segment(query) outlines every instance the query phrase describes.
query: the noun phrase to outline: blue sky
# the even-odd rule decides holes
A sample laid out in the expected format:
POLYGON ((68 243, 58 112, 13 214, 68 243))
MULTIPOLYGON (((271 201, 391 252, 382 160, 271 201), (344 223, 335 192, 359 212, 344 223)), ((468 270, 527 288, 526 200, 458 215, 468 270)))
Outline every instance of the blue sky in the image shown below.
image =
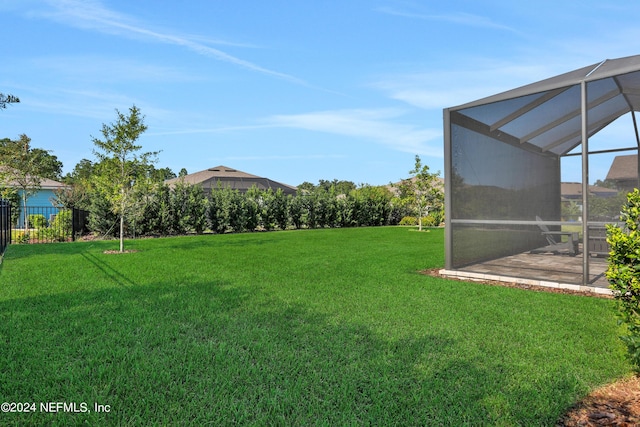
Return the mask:
MULTIPOLYGON (((621 1, 414 1, 410 0, 236 1, 191 0, 183 2, 163 0, 1 0, 0 92, 19 96, 22 102, 0 111, 0 137, 16 138, 23 133, 32 138, 33 146, 52 150, 69 172, 83 158, 93 159, 91 136, 100 137, 101 124, 115 121, 115 109, 125 112, 135 103, 146 117, 148 129, 139 140, 145 151, 161 150, 157 166, 194 172, 222 164, 292 185, 335 179, 378 185, 405 178, 417 153, 432 171, 443 171, 442 109, 464 103, 611 58, 640 54, 640 3, 621 1)), ((592 149, 635 145, 630 117, 624 117, 593 140, 592 149)), ((591 164, 591 181, 605 178, 612 156, 601 156, 591 164)), ((579 180, 579 172, 566 172, 563 180, 579 180)))

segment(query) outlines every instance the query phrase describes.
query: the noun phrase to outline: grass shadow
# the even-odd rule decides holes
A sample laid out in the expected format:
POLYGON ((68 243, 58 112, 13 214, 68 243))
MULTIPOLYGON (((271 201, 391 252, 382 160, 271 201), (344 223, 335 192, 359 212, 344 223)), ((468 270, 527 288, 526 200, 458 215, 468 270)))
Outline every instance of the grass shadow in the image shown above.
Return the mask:
POLYGON ((248 288, 212 281, 180 286, 164 283, 26 298, 0 302, 0 362, 3 366, 0 393, 6 401, 64 401, 109 404, 111 413, 27 414, 5 414, 3 421, 22 425, 83 424, 146 425, 150 424, 349 425, 466 425, 474 424, 549 425, 572 399, 569 392, 577 381, 561 373, 528 388, 514 387, 500 364, 460 353, 460 343, 439 332, 397 339, 385 338, 364 325, 342 323, 297 304, 286 304, 248 288), (549 401, 543 390, 561 391, 560 403, 549 401))

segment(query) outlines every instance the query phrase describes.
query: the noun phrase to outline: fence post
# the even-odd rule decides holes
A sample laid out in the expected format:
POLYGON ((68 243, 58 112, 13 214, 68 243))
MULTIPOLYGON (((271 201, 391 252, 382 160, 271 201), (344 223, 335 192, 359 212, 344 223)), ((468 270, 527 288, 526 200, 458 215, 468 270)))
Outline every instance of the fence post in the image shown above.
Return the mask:
POLYGON ((0 261, 1 263, 6 247, 11 243, 11 205, 8 200, 0 199, 0 261))

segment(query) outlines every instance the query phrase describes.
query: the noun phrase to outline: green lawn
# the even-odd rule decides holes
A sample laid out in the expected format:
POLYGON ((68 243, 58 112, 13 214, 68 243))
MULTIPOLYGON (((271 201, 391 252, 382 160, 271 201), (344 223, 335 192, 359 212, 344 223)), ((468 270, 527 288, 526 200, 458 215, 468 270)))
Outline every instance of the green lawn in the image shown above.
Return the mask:
POLYGON ((570 405, 593 388, 631 373, 618 337, 612 301, 579 296, 544 293, 446 280, 418 274, 418 270, 443 266, 443 229, 419 233, 405 227, 294 231, 139 240, 126 242, 137 253, 108 255, 102 251, 117 248, 116 241, 10 246, 0 270, 0 395, 5 402, 37 402, 36 413, 0 413, 0 425, 359 425, 551 425, 570 405), (90 413, 43 413, 39 402, 49 402, 86 403, 90 413), (93 404, 109 405, 109 413, 95 413, 93 404))

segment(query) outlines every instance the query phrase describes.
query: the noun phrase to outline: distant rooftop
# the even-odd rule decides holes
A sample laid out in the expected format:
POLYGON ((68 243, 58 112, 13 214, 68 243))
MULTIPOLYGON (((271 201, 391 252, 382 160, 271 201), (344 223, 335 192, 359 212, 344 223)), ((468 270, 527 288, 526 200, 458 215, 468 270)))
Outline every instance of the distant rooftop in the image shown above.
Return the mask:
POLYGON ((606 178, 608 180, 624 180, 637 179, 638 175, 638 160, 637 155, 624 155, 620 156, 616 156, 613 161, 606 178))
POLYGON ((166 181, 167 185, 174 185, 180 181, 191 184, 199 184, 206 190, 216 189, 220 187, 235 189, 241 192, 245 192, 254 186, 261 190, 271 189, 275 190, 280 189, 286 194, 296 194, 298 188, 275 181, 268 178, 256 176, 230 167, 221 165, 187 175, 183 177, 174 178, 166 181))

